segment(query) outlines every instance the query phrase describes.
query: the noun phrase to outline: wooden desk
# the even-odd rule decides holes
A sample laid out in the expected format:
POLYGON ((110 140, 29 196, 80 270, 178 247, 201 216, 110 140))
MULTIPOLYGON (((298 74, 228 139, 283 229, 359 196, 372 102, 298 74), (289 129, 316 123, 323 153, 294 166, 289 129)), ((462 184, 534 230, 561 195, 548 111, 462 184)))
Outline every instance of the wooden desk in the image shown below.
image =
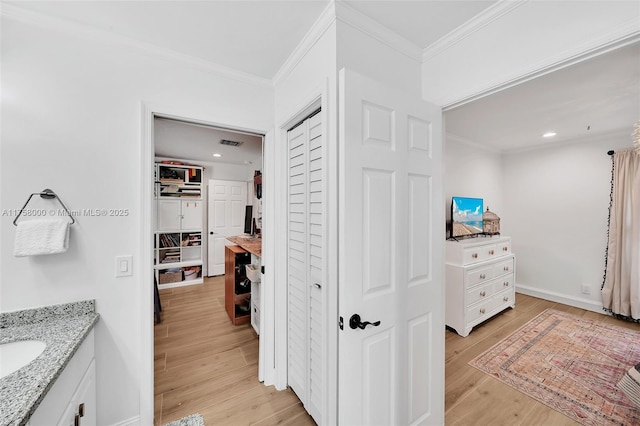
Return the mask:
POLYGON ((236 325, 249 322, 251 318, 251 309, 246 311, 242 311, 239 306, 244 306, 248 303, 244 300, 252 295, 250 289, 243 293, 239 294, 236 293, 236 283, 237 279, 235 270, 238 259, 242 259, 240 263, 250 263, 251 259, 246 250, 238 246, 225 246, 225 308, 231 320, 232 324, 236 325))
POLYGON ((239 236, 235 236, 227 237, 227 240, 239 246, 250 253, 258 257, 261 257, 261 236, 253 237, 246 235, 241 235, 239 236))

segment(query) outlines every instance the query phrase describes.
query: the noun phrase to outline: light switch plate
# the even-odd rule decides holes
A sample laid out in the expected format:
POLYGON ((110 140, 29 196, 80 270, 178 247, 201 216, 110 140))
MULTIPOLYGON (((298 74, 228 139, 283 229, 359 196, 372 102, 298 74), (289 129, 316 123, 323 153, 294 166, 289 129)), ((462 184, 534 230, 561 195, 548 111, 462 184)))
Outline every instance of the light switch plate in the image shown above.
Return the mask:
POLYGON ((120 256, 115 256, 115 277, 132 276, 132 255, 124 255, 120 256))

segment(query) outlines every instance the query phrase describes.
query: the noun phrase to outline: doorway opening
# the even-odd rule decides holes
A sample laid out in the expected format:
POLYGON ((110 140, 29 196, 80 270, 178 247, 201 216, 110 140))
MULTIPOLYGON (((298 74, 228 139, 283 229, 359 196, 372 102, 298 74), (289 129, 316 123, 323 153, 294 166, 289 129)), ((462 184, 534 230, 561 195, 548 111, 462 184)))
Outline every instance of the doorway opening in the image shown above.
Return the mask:
MULTIPOLYGON (((225 215, 222 220, 230 220, 244 224, 247 204, 252 206, 252 231, 261 230, 261 210, 255 200, 256 187, 255 176, 261 176, 264 135, 157 115, 153 119, 153 135, 155 182, 152 210, 154 275, 158 283, 161 311, 160 322, 154 325, 154 424, 163 424, 199 412, 211 424, 229 421, 229 413, 236 413, 245 420, 246 413, 232 407, 246 405, 248 401, 271 401, 273 390, 258 382, 259 328, 253 328, 250 322, 234 325, 225 309, 225 271, 214 271, 210 266, 209 257, 214 245, 212 237, 216 231, 208 218, 216 216, 216 205, 209 198, 211 182, 226 181, 239 182, 244 189, 244 198, 236 203, 241 209, 217 212, 225 215), (174 215, 173 221, 167 219, 167 215, 174 215)), ((298 404, 294 396, 289 392, 275 397, 288 407, 298 404)), ((243 226, 238 235, 245 235, 243 226)), ((289 416, 278 412, 273 415, 289 416)))

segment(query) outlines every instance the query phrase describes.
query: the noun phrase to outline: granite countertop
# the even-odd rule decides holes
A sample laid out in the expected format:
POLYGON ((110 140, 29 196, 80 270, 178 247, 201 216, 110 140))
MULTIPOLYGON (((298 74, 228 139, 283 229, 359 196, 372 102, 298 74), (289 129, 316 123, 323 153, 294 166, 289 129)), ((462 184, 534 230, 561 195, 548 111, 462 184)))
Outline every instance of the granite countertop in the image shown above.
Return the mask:
POLYGON ((23 340, 39 340, 46 343, 46 347, 40 356, 22 368, 0 379, 0 426, 17 425, 25 425, 55 381, 98 320, 99 316, 95 311, 95 302, 91 300, 0 314, 0 344, 23 340))
POLYGON ((261 236, 238 235, 240 236, 233 236, 227 237, 227 241, 228 240, 244 249, 257 257, 261 257, 261 236))

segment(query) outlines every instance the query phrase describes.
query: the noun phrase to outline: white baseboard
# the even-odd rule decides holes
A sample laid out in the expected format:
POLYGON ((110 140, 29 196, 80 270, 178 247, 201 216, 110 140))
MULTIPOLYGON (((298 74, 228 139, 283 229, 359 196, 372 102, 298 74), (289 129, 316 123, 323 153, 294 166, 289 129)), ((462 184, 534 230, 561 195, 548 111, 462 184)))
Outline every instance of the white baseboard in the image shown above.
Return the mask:
POLYGON ((582 298, 577 298, 573 296, 552 292, 550 291, 524 285, 516 284, 516 292, 535 297, 571 306, 576 307, 595 312, 605 314, 602 303, 582 298))
POLYGON ((113 426, 141 426, 140 423, 140 418, 141 417, 137 416, 126 420, 121 421, 112 425, 113 426))

